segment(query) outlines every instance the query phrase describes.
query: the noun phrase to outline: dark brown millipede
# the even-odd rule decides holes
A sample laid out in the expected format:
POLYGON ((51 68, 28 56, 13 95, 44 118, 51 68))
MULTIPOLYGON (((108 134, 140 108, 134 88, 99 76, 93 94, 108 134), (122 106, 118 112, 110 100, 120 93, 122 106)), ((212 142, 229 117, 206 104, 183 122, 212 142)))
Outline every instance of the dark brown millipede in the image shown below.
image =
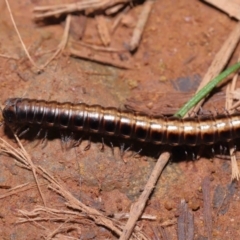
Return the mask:
POLYGON ((234 139, 240 137, 240 114, 238 113, 232 115, 202 116, 191 117, 184 119, 173 117, 167 117, 161 116, 157 117, 121 110, 111 107, 106 108, 98 105, 88 105, 84 103, 75 104, 68 102, 61 103, 54 101, 37 100, 33 99, 11 98, 6 101, 3 111, 4 120, 7 124, 36 125, 42 128, 55 128, 61 130, 65 129, 75 133, 80 131, 120 137, 122 138, 136 140, 142 142, 149 142, 154 144, 187 145, 193 146, 202 144, 207 145, 222 141, 226 142, 234 139))

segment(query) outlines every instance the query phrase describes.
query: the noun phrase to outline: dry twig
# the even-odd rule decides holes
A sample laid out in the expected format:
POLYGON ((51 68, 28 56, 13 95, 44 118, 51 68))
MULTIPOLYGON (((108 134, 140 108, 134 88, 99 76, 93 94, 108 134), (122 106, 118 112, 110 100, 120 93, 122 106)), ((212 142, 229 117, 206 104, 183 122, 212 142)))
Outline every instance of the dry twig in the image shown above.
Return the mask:
POLYGON ((61 41, 57 48, 57 50, 55 52, 43 66, 42 68, 44 68, 54 59, 63 51, 66 46, 68 40, 69 34, 70 25, 71 21, 71 15, 68 15, 66 19, 66 23, 63 36, 61 41))
POLYGON ((193 214, 191 210, 189 210, 188 205, 185 200, 181 200, 181 202, 179 208, 179 215, 178 219, 177 224, 178 240, 193 240, 194 238, 194 218, 193 214))
POLYGON ((97 10, 100 11, 100 10, 104 10, 113 6, 115 6, 121 4, 126 4, 130 2, 130 0, 84 0, 74 3, 57 5, 47 6, 39 6, 34 8, 34 15, 35 19, 42 19, 48 17, 54 16, 58 16, 62 14, 67 14, 79 11, 87 11, 88 14, 92 13, 97 10))
POLYGON ((169 158, 170 158, 170 154, 171 153, 167 152, 160 156, 144 188, 144 190, 140 196, 136 203, 132 204, 130 212, 129 218, 125 226, 122 234, 119 240, 125 240, 129 239, 135 226, 137 221, 141 215, 145 207, 147 201, 157 181, 158 180, 160 175, 167 163, 169 158))
MULTIPOLYGON (((72 209, 71 214, 80 217, 87 216, 85 217, 92 220, 98 225, 104 226, 119 236, 122 232, 123 227, 121 223, 115 220, 110 219, 97 210, 87 206, 78 200, 69 192, 52 176, 45 170, 43 168, 34 166, 29 155, 23 147, 20 141, 16 135, 14 135, 20 148, 21 149, 17 149, 9 144, 4 139, 0 138, 0 151, 7 154, 11 155, 13 157, 29 170, 33 171, 34 176, 40 193, 43 200, 45 202, 40 189, 36 175, 37 173, 47 180, 51 184, 48 188, 62 196, 63 196, 66 201, 66 206, 71 209, 72 209)), ((21 214, 27 219, 26 221, 31 221, 35 222, 38 220, 40 221, 41 218, 35 218, 33 219, 29 218, 31 214, 36 216, 35 212, 29 213, 21 211, 21 214)), ((142 232, 138 230, 134 232, 133 237, 147 240, 147 239, 142 232)), ((22 217, 19 221, 22 223, 25 221, 22 217)), ((46 211, 49 209, 45 207, 46 211)), ((53 213, 55 211, 51 209, 53 213)))
POLYGON ((30 55, 25 45, 19 32, 14 19, 10 6, 8 0, 5 0, 6 6, 7 4, 7 9, 8 9, 11 20, 13 24, 15 30, 17 34, 23 48, 28 58, 31 63, 38 71, 42 70, 42 68, 36 65, 34 61, 30 55))
POLYGON ((107 47, 103 47, 95 45, 85 43, 81 41, 76 41, 72 40, 71 39, 70 44, 73 45, 77 48, 81 47, 80 46, 80 45, 94 50, 96 51, 105 52, 110 52, 114 53, 127 52, 127 50, 125 49, 120 49, 107 47))
MULTIPOLYGON (((232 109, 233 105, 233 98, 230 97, 231 93, 233 93, 236 87, 236 85, 238 78, 238 73, 236 73, 233 78, 233 79, 230 84, 228 84, 226 91, 226 99, 225 106, 226 110, 230 113, 232 113, 235 111, 232 109)), ((232 174, 232 180, 236 179, 239 180, 240 176, 239 168, 238 167, 236 158, 235 147, 233 143, 234 142, 229 142, 230 156, 231 160, 232 174)), ((239 56, 238 61, 240 61, 240 57, 239 56)))
POLYGON ((137 24, 133 32, 133 35, 131 40, 130 43, 129 47, 130 51, 135 51, 138 46, 140 42, 143 32, 144 29, 150 14, 152 8, 155 1, 153 0, 147 0, 144 5, 141 13, 139 16, 137 24))
POLYGON ((21 164, 23 164, 29 168, 30 167, 37 185, 38 190, 44 204, 44 206, 46 206, 46 202, 43 194, 41 190, 37 175, 36 174, 36 167, 33 163, 30 157, 26 151, 23 147, 16 134, 14 132, 14 137, 16 138, 17 142, 21 149, 17 149, 17 150, 14 148, 3 139, 1 137, 0 142, 0 148, 1 152, 3 152, 15 157, 19 160, 21 164))
POLYGON ((212 232, 213 228, 211 203, 210 185, 210 179, 208 176, 204 178, 202 182, 203 202, 203 213, 204 223, 207 233, 208 239, 211 240, 212 238, 212 232))
POLYGON ((89 61, 96 62, 102 64, 111 66, 122 69, 130 69, 132 68, 129 63, 122 63, 122 62, 111 59, 108 58, 110 57, 96 56, 91 56, 90 52, 89 54, 87 54, 82 52, 74 48, 70 47, 69 51, 71 55, 78 57, 82 59, 89 60, 89 61))
MULTIPOLYGON (((34 67, 39 71, 43 70, 52 60, 56 58, 59 53, 63 51, 63 50, 66 46, 68 39, 70 25, 70 21, 71 21, 70 15, 67 16, 66 20, 66 24, 62 40, 59 45, 55 53, 51 56, 49 60, 45 61, 47 62, 41 66, 38 66, 34 61, 30 55, 25 45, 19 32, 14 19, 12 13, 8 0, 5 0, 12 22, 19 39, 24 50, 29 60, 34 67)), ((2 55, 2 57, 5 57, 5 55, 2 55)))
POLYGON ((102 42, 105 47, 109 46, 111 42, 111 39, 110 34, 108 29, 106 20, 104 16, 100 15, 96 15, 95 18, 95 19, 97 23, 97 27, 100 38, 102 42))
POLYGON ((0 54, 1 59, 2 58, 5 58, 10 59, 19 60, 19 58, 15 56, 12 56, 4 54, 0 54))
POLYGON ((119 14, 113 23, 111 27, 111 33, 114 33, 122 19, 127 13, 130 9, 129 5, 128 7, 127 7, 122 11, 124 12, 119 13, 119 14))

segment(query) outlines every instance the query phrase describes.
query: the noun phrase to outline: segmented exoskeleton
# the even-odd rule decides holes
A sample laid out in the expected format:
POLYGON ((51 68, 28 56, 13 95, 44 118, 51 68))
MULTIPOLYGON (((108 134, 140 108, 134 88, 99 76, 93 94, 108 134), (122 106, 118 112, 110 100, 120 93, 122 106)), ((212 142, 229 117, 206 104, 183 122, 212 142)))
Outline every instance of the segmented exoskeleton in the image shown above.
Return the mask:
POLYGON ((73 132, 77 132, 81 131, 103 135, 107 135, 136 140, 142 142, 149 142, 155 144, 184 145, 189 145, 193 146, 202 144, 207 145, 222 141, 226 142, 236 138, 240 137, 240 114, 210 116, 199 116, 182 119, 174 117, 165 117, 161 116, 157 117, 122 110, 112 107, 105 108, 98 105, 88 105, 84 103, 75 104, 68 102, 61 103, 54 101, 37 100, 33 99, 11 98, 6 101, 3 111, 4 121, 8 124, 13 124, 38 125, 42 128, 55 128, 61 130, 65 129, 73 132))

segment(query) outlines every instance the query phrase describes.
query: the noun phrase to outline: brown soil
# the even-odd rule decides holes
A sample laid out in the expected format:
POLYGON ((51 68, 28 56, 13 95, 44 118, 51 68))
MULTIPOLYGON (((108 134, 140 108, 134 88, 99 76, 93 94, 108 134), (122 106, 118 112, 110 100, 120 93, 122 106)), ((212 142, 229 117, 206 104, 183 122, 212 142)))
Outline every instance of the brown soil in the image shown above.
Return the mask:
MULTIPOLYGON (((172 99, 165 100, 165 105, 180 107, 186 92, 193 92, 206 72, 216 53, 233 28, 237 23, 221 12, 199 1, 172 0, 170 1, 156 1, 144 33, 141 44, 135 54, 125 56, 131 59, 133 70, 122 70, 70 57, 67 53, 62 54, 45 68, 44 72, 37 74, 32 70, 18 39, 4 1, 0 2, 0 52, 13 58, 0 58, 0 85, 1 105, 8 97, 22 97, 75 102, 83 102, 123 108, 126 103, 140 110, 156 111, 161 103, 156 95, 171 92, 172 99)), ((152 154, 142 155, 139 159, 128 154, 121 160, 118 145, 114 146, 114 156, 111 147, 106 146, 102 153, 99 149, 102 142, 93 142, 89 151, 83 151, 88 141, 84 141, 78 149, 62 150, 60 139, 48 140, 47 146, 43 149, 40 143, 25 141, 24 146, 35 164, 45 169, 60 181, 66 189, 85 204, 111 217, 114 213, 128 213, 132 202, 140 195, 156 161, 152 154)), ((208 239, 208 232, 204 224, 202 184, 205 177, 211 178, 210 189, 212 222, 213 228, 212 239, 238 239, 240 218, 238 182, 231 184, 231 166, 228 160, 202 158, 196 161, 176 161, 166 167, 143 213, 156 216, 156 220, 140 220, 138 224, 149 239, 177 239, 177 220, 181 200, 185 199, 194 216, 194 239, 208 239), (167 236, 167 238, 161 237, 160 225, 167 236)), ((46 221, 19 223, 19 210, 31 211, 43 204, 35 183, 32 172, 20 167, 11 157, 0 155, 0 239, 43 239, 63 224, 66 230, 56 235, 52 239, 112 239, 118 239, 112 233, 103 227, 96 225, 87 218, 78 223, 44 220, 46 221), (28 182, 32 187, 13 195, 5 196, 9 189, 28 182)), ((32 10, 34 6, 47 4, 51 1, 26 1, 11 1, 11 8, 18 28, 24 41, 35 61, 42 65, 50 55, 36 55, 36 53, 52 49, 59 44, 64 29, 60 23, 41 26, 33 22, 32 10)), ((63 198, 48 188, 47 182, 39 176, 41 186, 48 208, 67 210, 63 198)), ((122 46, 130 39, 132 30, 125 27, 119 27, 113 36, 115 46, 122 46)), ((99 43, 94 20, 90 18, 84 41, 99 43)), ((141 9, 139 5, 130 14, 136 19, 141 9)), ((9 142, 14 144, 14 140, 5 135, 1 127, 1 135, 9 142)), ((61 1, 52 1, 54 4, 61 1)))

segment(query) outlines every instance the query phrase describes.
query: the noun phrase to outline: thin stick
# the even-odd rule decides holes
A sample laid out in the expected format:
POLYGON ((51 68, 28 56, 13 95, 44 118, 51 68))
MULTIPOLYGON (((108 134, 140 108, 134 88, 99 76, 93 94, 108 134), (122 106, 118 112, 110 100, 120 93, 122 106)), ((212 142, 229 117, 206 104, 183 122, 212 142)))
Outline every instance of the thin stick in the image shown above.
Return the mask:
MULTIPOLYGON (((221 48, 215 56, 209 68, 197 90, 198 91, 204 87, 212 78, 216 76, 221 72, 228 62, 235 48, 239 41, 240 37, 240 22, 238 22, 224 43, 221 48)), ((196 106, 190 110, 190 113, 197 112, 197 111, 204 101, 204 99, 203 98, 196 106)))
POLYGON ((72 40, 71 39, 70 44, 76 45, 78 48, 79 46, 77 45, 82 45, 83 46, 97 51, 108 52, 126 52, 129 50, 125 49, 120 49, 108 47, 104 47, 90 44, 85 43, 81 41, 76 41, 72 40))
POLYGON ((69 15, 71 14, 67 15, 65 28, 64 31, 62 39, 55 52, 45 64, 44 64, 42 68, 45 68, 52 60, 56 58, 61 51, 63 51, 66 46, 68 39, 70 26, 71 20, 71 15, 69 15))
MULTIPOLYGON (((232 172, 232 180, 236 179, 239 180, 240 176, 239 168, 238 167, 236 157, 235 148, 233 142, 229 142, 229 146, 231 162, 232 172)), ((230 112, 231 113, 233 113, 233 109, 232 111, 231 109, 233 105, 233 99, 228 96, 235 90, 237 81, 238 79, 238 74, 236 73, 233 78, 233 79, 230 84, 228 84, 226 92, 226 100, 225 104, 226 110, 230 112)), ((239 56, 238 61, 240 61, 240 57, 239 56)))
POLYGON ((60 232, 60 230, 65 224, 69 222, 70 219, 66 219, 63 223, 59 225, 56 229, 47 236, 46 240, 50 240, 53 239, 53 238, 56 234, 60 232))
POLYGON ((110 30, 112 34, 114 33, 122 19, 127 13, 130 9, 130 8, 128 5, 122 12, 118 14, 117 18, 116 18, 111 27, 111 30, 110 30))
POLYGON ((130 215, 128 220, 119 239, 120 240, 125 240, 129 239, 138 219, 141 215, 145 207, 147 201, 156 183, 159 178, 159 177, 167 163, 169 158, 170 158, 170 153, 166 152, 165 154, 161 154, 161 155, 156 164, 145 186, 144 190, 136 203, 133 204, 130 211, 130 215))
POLYGON ((29 182, 27 182, 27 183, 19 185, 13 188, 10 188, 7 192, 7 193, 0 195, 0 199, 2 199, 12 195, 20 192, 25 191, 32 187, 31 185, 29 188, 28 184, 29 186, 29 182))
POLYGON ((137 24, 133 32, 133 35, 130 41, 129 47, 130 51, 135 51, 138 46, 140 42, 143 32, 144 29, 150 14, 152 8, 155 1, 153 0, 147 0, 143 6, 142 12, 140 13, 137 24))
POLYGON ((0 54, 0 57, 10 59, 19 60, 19 58, 17 57, 4 54, 0 54))
POLYGON ((87 14, 93 13, 94 11, 98 10, 100 11, 119 4, 126 4, 131 1, 129 0, 82 0, 84 1, 73 2, 75 3, 57 5, 47 6, 39 6, 34 8, 34 15, 35 19, 42 19, 47 17, 59 15, 63 14, 67 14, 78 11, 87 11, 87 14))
POLYGON ((31 168, 34 178, 35 179, 38 190, 44 204, 44 206, 46 206, 46 202, 43 194, 41 190, 40 186, 36 172, 36 167, 33 163, 30 157, 23 146, 22 145, 22 144, 16 134, 14 132, 14 136, 21 149, 24 154, 27 161, 31 167, 31 168))
POLYGON ((111 66, 122 69, 130 69, 132 68, 129 63, 123 64, 125 63, 117 62, 115 61, 105 57, 93 56, 89 56, 78 50, 74 48, 70 48, 69 50, 71 55, 87 60, 98 63, 111 66))
POLYGON ((31 57, 22 39, 17 27, 12 13, 8 0, 5 0, 5 2, 7 6, 8 12, 9 10, 10 17, 14 27, 19 39, 26 54, 29 60, 34 67, 38 69, 36 70, 40 70, 38 71, 42 70, 42 68, 36 65, 34 61, 31 57))
POLYGON ((102 42, 105 47, 109 46, 111 42, 111 38, 107 24, 105 17, 102 15, 96 15, 95 18, 97 25, 98 33, 102 42))
POLYGON ((53 184, 55 186, 49 186, 50 189, 58 193, 64 197, 68 203, 66 203, 66 205, 73 209, 75 209, 87 213, 88 217, 95 221, 98 224, 106 226, 118 235, 122 234, 121 233, 121 230, 117 227, 115 226, 111 220, 106 218, 103 214, 96 210, 85 205, 74 197, 73 197, 71 193, 64 189, 62 185, 60 184, 50 175, 43 169, 40 167, 38 168, 43 177, 53 184))

